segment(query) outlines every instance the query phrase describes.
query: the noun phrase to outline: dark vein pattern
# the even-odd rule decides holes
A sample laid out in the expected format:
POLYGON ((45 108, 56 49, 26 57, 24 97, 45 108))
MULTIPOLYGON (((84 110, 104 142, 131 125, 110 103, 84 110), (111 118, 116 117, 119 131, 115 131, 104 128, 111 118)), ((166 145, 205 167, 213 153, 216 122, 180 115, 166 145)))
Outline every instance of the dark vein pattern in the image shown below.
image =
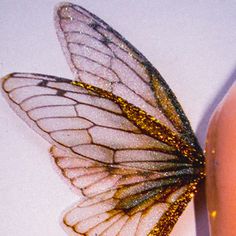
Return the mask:
POLYGON ((56 25, 58 29, 58 36, 68 61, 78 80, 106 89, 124 98, 133 104, 141 107, 151 115, 158 118, 171 127, 179 132, 189 136, 189 139, 193 139, 189 123, 185 117, 182 110, 174 95, 163 80, 160 75, 146 58, 117 32, 100 19, 82 8, 74 5, 66 4, 59 8, 55 15, 56 21, 56 25), (159 106, 159 112, 156 106, 159 106))
POLYGON ((204 156, 187 119, 177 99, 159 73, 144 56, 119 34, 103 21, 83 8, 69 3, 63 3, 55 10, 55 20, 58 37, 69 64, 76 77, 74 81, 49 75, 22 73, 14 73, 5 77, 2 82, 3 93, 11 106, 27 124, 52 144, 51 155, 64 178, 75 191, 79 191, 84 195, 85 199, 74 206, 65 213, 63 223, 68 235, 77 235, 141 236, 148 235, 167 236, 193 196, 200 181, 204 176, 204 156))
MULTIPOLYGON (((82 83, 75 83, 67 79, 37 74, 27 74, 15 73, 6 77, 3 83, 3 88, 11 105, 24 120, 34 129, 54 145, 51 150, 51 154, 64 177, 76 191, 80 189, 84 196, 94 200, 98 201, 97 208, 104 201, 105 207, 112 208, 105 214, 103 209, 99 214, 93 212, 92 218, 104 218, 100 215, 108 214, 106 221, 116 223, 118 215, 122 219, 122 232, 127 233, 128 222, 139 219, 135 231, 135 235, 144 235, 148 233, 159 219, 179 196, 201 176, 201 170, 197 168, 187 159, 170 143, 153 138, 152 131, 140 129, 140 118, 132 119, 125 115, 122 105, 123 99, 105 91, 82 83), (150 219, 154 209, 158 211, 151 226, 146 221, 146 228, 142 229, 138 225, 143 225, 147 218, 150 219)), ((100 231, 104 221, 91 225, 91 218, 84 214, 85 219, 80 221, 78 217, 81 213, 81 204, 67 213, 64 218, 64 224, 79 235, 83 232, 89 235, 100 231), (70 220, 70 218, 76 219, 76 222, 70 220)), ((107 223, 105 231, 112 235, 110 231, 114 226, 107 223)), ((133 106, 125 102, 126 110, 133 106)), ((94 211, 89 209, 86 202, 86 211, 94 211)), ((145 112, 140 110, 141 114, 145 116, 145 112)), ((164 133, 158 135, 165 137, 164 133)), ((92 203, 91 207, 97 206, 92 203)))

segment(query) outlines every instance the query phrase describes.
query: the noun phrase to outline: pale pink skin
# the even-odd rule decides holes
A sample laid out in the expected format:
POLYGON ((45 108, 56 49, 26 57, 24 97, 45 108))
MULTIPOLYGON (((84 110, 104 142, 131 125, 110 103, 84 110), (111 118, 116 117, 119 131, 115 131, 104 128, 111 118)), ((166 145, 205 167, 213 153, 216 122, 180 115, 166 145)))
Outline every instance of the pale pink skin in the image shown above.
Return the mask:
POLYGON ((211 236, 236 236, 236 225, 235 221, 236 217, 236 82, 231 88, 216 110, 210 122, 206 146, 206 165, 207 179, 206 184, 207 198, 211 232, 211 236))

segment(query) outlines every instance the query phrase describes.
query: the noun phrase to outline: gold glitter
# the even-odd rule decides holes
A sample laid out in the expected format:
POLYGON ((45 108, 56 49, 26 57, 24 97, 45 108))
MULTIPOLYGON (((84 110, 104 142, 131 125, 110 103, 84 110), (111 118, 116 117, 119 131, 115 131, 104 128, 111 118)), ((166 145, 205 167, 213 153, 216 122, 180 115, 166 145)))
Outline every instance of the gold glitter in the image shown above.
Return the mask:
POLYGON ((167 94, 167 91, 164 90, 163 85, 161 85, 157 77, 156 79, 156 74, 152 74, 152 78, 151 82, 154 89, 157 101, 159 106, 163 108, 163 110, 168 118, 170 119, 170 121, 174 123, 178 131, 184 130, 183 129, 182 122, 179 116, 176 112, 175 108, 171 102, 167 94))
POLYGON ((169 128, 154 117, 149 115, 144 111, 137 107, 129 103, 124 99, 120 97, 115 95, 112 93, 97 87, 81 82, 73 81, 72 84, 84 88, 89 91, 93 92, 104 98, 111 100, 118 104, 126 117, 144 132, 156 139, 173 147, 181 153, 185 157, 194 163, 203 164, 203 162, 199 163, 203 158, 203 154, 194 148, 196 147, 191 146, 177 134, 169 128))
MULTIPOLYGON (((73 85, 82 87, 91 92, 97 94, 101 97, 108 99, 116 103, 121 109, 124 116, 132 122, 146 134, 172 147, 193 163, 197 165, 197 170, 199 170, 198 177, 190 183, 185 191, 174 203, 170 204, 169 209, 163 214, 158 222, 148 235, 151 236, 168 236, 173 228, 173 227, 191 199, 193 198, 197 190, 197 186, 201 180, 205 177, 204 166, 204 157, 201 150, 196 150, 195 145, 192 145, 187 142, 180 136, 158 120, 139 108, 129 103, 124 99, 110 92, 82 82, 72 81, 73 85)), ((138 198, 136 195, 132 196, 117 206, 128 214, 132 214, 144 208, 153 202, 159 195, 156 196, 146 200, 141 204, 136 206, 132 211, 128 211, 133 202, 134 199, 138 198)), ((172 106, 168 101, 164 102, 164 106, 166 106, 167 111, 172 112, 174 108, 172 106)), ((125 189, 116 192, 116 198, 123 194, 125 189)), ((179 118, 172 117, 173 121, 181 125, 179 118)), ((164 197, 166 195, 162 193, 164 197)), ((168 191, 168 189, 164 191, 168 191)))
MULTIPOLYGON (((53 146, 50 151, 63 176, 69 180, 74 187, 80 189, 85 198, 89 196, 82 205, 78 205, 65 214, 63 224, 77 235, 87 235, 92 227, 95 234, 100 233, 95 229, 98 225, 113 221, 124 226, 129 222, 140 220, 136 226, 136 234, 140 234, 139 228, 143 228, 149 236, 168 236, 179 217, 195 194, 200 181, 205 177, 204 156, 196 138, 193 133, 189 122, 175 96, 159 73, 144 56, 140 53, 120 35, 108 25, 97 17, 78 6, 69 3, 64 3, 56 10, 56 22, 58 35, 63 47, 67 52, 71 65, 81 79, 89 76, 89 80, 93 77, 95 83, 103 86, 106 90, 84 83, 51 76, 35 74, 9 74, 9 79, 22 78, 29 85, 31 80, 35 81, 31 88, 50 89, 51 93, 64 101, 74 112, 63 113, 63 117, 67 118, 77 116, 76 120, 83 120, 79 132, 83 130, 86 141, 69 141, 79 133, 74 133, 77 126, 66 126, 65 129, 53 128, 60 132, 53 138, 51 132, 45 130, 37 122, 37 127, 71 152, 67 152, 53 146), (84 220, 77 217, 84 206, 96 209, 100 202, 106 212, 106 218, 99 220, 98 224, 94 229, 92 221, 88 221, 88 229, 83 229, 78 225, 84 220), (140 108, 109 91, 120 88, 127 99, 133 101, 137 95, 140 108), (99 180, 92 183, 86 176, 92 173, 99 180), (101 116, 94 114, 100 110, 105 121, 101 123, 101 116), (68 85, 80 86, 78 93, 68 85), (159 118, 149 115, 143 108, 147 106, 149 113, 154 114, 159 118), (76 180, 81 176, 86 178, 85 184, 81 183, 81 179, 76 180), (83 108, 91 105, 92 107, 83 113, 83 108), (85 100, 80 90, 86 90, 85 100), (98 98, 98 103, 93 104, 93 97, 98 98), (60 143, 60 137, 66 137, 65 142, 60 143), (113 136, 118 142, 110 143, 113 136), (87 151, 89 147, 97 147, 91 151, 87 151), (73 164, 68 163, 67 158, 72 159, 73 164), (96 151, 102 154, 95 158, 96 151), (85 149, 80 149, 80 145, 85 145, 85 149), (108 135, 104 140, 101 136, 108 135), (71 39, 75 45, 70 45, 71 39), (119 126, 113 125, 119 121, 119 126), (95 205, 90 206, 91 200, 95 205), (95 37, 98 33, 102 37, 95 37), (122 145, 128 140, 127 145, 122 145), (88 122, 88 126, 83 123, 88 122)), ((17 100, 21 95, 12 96, 11 81, 5 88, 8 96, 14 103, 20 105, 17 100)), ((43 89, 40 95, 48 95, 47 91, 43 89)), ((30 118, 28 109, 21 107, 30 118)), ((216 211, 212 211, 211 217, 216 217, 216 211)), ((24 88, 24 84, 20 80, 20 88, 24 88)), ((49 108, 54 104, 50 104, 44 106, 49 108)), ((28 97, 26 96, 29 100, 35 96, 28 97)), ((107 229, 112 231, 115 227, 107 229)), ((63 110, 62 105, 59 110, 63 110)), ((213 155, 216 150, 212 150, 213 155)))
POLYGON ((164 214, 148 235, 149 236, 168 236, 172 230, 179 217, 182 213, 186 207, 188 203, 192 198, 194 193, 196 193, 196 187, 198 184, 201 178, 197 178, 193 183, 191 183, 185 193, 180 196, 170 207, 168 211, 164 214))
POLYGON ((211 212, 210 215, 213 219, 217 216, 217 210, 216 212, 215 210, 211 212))

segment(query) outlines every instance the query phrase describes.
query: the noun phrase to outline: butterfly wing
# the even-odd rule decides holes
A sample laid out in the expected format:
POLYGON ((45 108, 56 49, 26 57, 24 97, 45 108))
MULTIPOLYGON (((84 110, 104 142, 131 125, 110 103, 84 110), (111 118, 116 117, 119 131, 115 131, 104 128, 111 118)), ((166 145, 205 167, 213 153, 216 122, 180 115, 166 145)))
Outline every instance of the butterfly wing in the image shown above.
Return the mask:
POLYGON ((55 12, 55 20, 58 37, 69 64, 77 79, 84 82, 110 91, 114 94, 120 96, 129 102, 141 108, 151 115, 160 120, 170 128, 183 136, 189 142, 193 142, 197 145, 197 141, 191 129, 189 122, 175 96, 159 73, 145 57, 133 46, 118 33, 102 20, 93 14, 81 7, 68 3, 64 3, 59 5, 55 12))
POLYGON ((2 87, 4 93, 12 108, 34 129, 53 145, 51 152, 57 166, 65 178, 76 191, 81 190, 84 195, 89 198, 73 207, 65 214, 63 221, 67 230, 77 235, 94 235, 98 234, 105 235, 125 235, 129 231, 136 235, 147 235, 153 228, 162 232, 155 235, 167 235, 170 231, 195 190, 195 186, 200 178, 200 170, 193 165, 189 160, 183 157, 178 149, 166 140, 162 140, 165 134, 159 132, 160 137, 153 138, 152 130, 142 131, 142 121, 156 123, 144 112, 121 98, 116 96, 111 93, 83 83, 74 84, 71 80, 38 74, 27 74, 15 73, 9 75, 3 80, 2 87), (128 116, 130 112, 136 116, 128 116))
POLYGON ((191 178, 190 171, 194 176, 194 171, 181 170, 169 172, 169 178, 164 172, 142 171, 121 166, 114 165, 108 169, 99 167, 97 163, 90 163, 89 168, 87 160, 86 166, 77 159, 59 149, 53 148, 52 153, 59 167, 68 175, 71 171, 75 182, 77 177, 76 188, 82 188, 83 194, 90 197, 73 206, 64 213, 63 220, 63 225, 69 235, 137 235, 146 235, 154 228, 156 231, 154 235, 168 235, 179 216, 185 208, 192 195, 195 191, 194 187, 195 183, 188 184, 191 178))
POLYGON ((65 179, 76 191, 81 190, 86 199, 74 206, 65 213, 63 223, 70 235, 147 235, 168 235, 179 217, 196 190, 196 186, 203 176, 202 172, 204 159, 201 150, 181 107, 170 89, 161 76, 146 58, 119 34, 99 18, 81 7, 68 3, 62 3, 55 12, 55 20, 58 36, 67 59, 78 82, 47 75, 14 73, 7 76, 2 83, 3 93, 15 111, 35 130, 52 144, 51 154, 65 179))

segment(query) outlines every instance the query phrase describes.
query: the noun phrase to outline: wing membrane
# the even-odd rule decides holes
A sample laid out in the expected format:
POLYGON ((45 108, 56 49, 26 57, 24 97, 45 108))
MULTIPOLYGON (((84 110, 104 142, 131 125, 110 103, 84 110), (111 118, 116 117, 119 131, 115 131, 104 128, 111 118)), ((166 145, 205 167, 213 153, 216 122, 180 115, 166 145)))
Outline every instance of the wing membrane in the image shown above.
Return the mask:
MULTIPOLYGON (((113 95, 103 90, 84 84, 73 85, 73 81, 48 75, 14 73, 5 77, 2 86, 4 93, 10 104, 29 125, 54 145, 51 150, 51 154, 65 179, 73 188, 76 192, 81 191, 85 197, 91 198, 74 207, 65 214, 63 222, 67 230, 73 231, 75 235, 93 235, 101 233, 101 235, 124 235, 128 229, 136 235, 145 235, 155 226, 165 232, 164 228, 156 225, 159 219, 163 218, 170 207, 175 203, 178 196, 185 193, 185 189, 195 181, 200 179, 200 170, 195 168, 193 164, 181 156, 181 152, 173 146, 171 141, 163 139, 166 134, 159 132, 160 137, 155 139, 149 126, 145 134, 142 129, 142 123, 147 119, 153 120, 142 111, 134 107, 121 98, 113 95), (96 201, 90 207, 95 210, 88 215, 82 213, 89 210, 91 201, 96 201), (142 116, 129 116, 129 109, 142 116), (97 213, 97 207, 104 203, 104 208, 97 213), (110 195, 109 199, 104 200, 102 196, 110 195)), ((155 123, 149 123, 153 126, 162 124, 155 123)))
POLYGON ((151 115, 160 120, 169 127, 183 135, 191 141, 196 142, 189 123, 182 109, 175 96, 172 92, 159 73, 143 55, 117 32, 103 21, 91 13, 81 7, 69 3, 60 5, 56 10, 55 19, 59 41, 60 41, 68 62, 77 79, 112 92, 114 94, 122 97, 131 103, 143 109, 151 115))
POLYGON ((150 170, 148 166, 139 168, 128 165, 125 166, 120 163, 116 164, 102 163, 95 160, 89 160, 89 159, 55 147, 52 147, 51 152, 56 164, 65 178, 70 181, 70 184, 74 187, 76 191, 81 190, 84 196, 90 197, 102 192, 107 191, 110 189, 122 189, 117 191, 116 195, 122 198, 127 198, 127 202, 132 201, 132 194, 141 193, 137 198, 144 199, 153 194, 153 189, 157 189, 161 190, 163 186, 170 186, 184 184, 191 182, 192 178, 198 174, 198 171, 191 167, 187 166, 183 166, 177 170, 175 165, 169 167, 170 163, 158 163, 160 164, 164 164, 162 169, 150 170), (168 167, 170 168, 168 172, 168 167))
POLYGON ((63 222, 65 228, 71 235, 72 231, 76 235, 112 235, 116 236, 133 235, 140 236, 147 235, 152 231, 152 235, 160 235, 164 236, 168 235, 173 226, 174 223, 181 210, 183 210, 190 199, 184 201, 183 198, 188 187, 184 185, 183 187, 171 193, 169 199, 164 202, 159 201, 157 197, 151 197, 134 211, 132 212, 128 212, 118 208, 119 200, 115 196, 115 191, 109 191, 84 201, 74 206, 64 215, 63 222), (167 211, 172 216, 166 216, 167 211), (178 204, 173 203, 178 200, 178 204), (156 224, 156 222, 160 222, 161 224, 156 224))
POLYGON ((191 129, 189 122, 176 98, 159 73, 144 56, 119 34, 103 21, 83 8, 69 3, 63 3, 55 10, 55 20, 58 36, 70 67, 77 77, 75 81, 48 75, 24 73, 14 73, 5 77, 2 83, 2 90, 10 105, 27 124, 52 144, 51 155, 57 167, 65 179, 75 191, 83 194, 85 199, 69 209, 63 216, 63 224, 69 235, 99 235, 120 236, 129 235, 138 236, 149 235, 168 236, 178 218, 195 193, 197 185, 204 175, 203 170, 204 158, 200 147, 191 129))
POLYGON ((120 150, 132 149, 137 150, 154 150, 163 153, 175 154, 175 149, 149 136, 142 133, 140 129, 124 116, 120 107, 115 103, 81 87, 77 87, 72 85, 70 80, 63 79, 51 76, 47 76, 36 74, 24 74, 17 73, 7 76, 3 84, 3 88, 11 105, 27 123, 50 142, 56 146, 66 148, 77 154, 95 159, 99 161, 110 163, 114 163, 115 151, 120 150), (117 136, 117 142, 112 141, 114 136, 117 136), (100 153, 99 157, 95 157, 95 153, 100 153), (25 84, 21 81, 25 80, 25 84))

